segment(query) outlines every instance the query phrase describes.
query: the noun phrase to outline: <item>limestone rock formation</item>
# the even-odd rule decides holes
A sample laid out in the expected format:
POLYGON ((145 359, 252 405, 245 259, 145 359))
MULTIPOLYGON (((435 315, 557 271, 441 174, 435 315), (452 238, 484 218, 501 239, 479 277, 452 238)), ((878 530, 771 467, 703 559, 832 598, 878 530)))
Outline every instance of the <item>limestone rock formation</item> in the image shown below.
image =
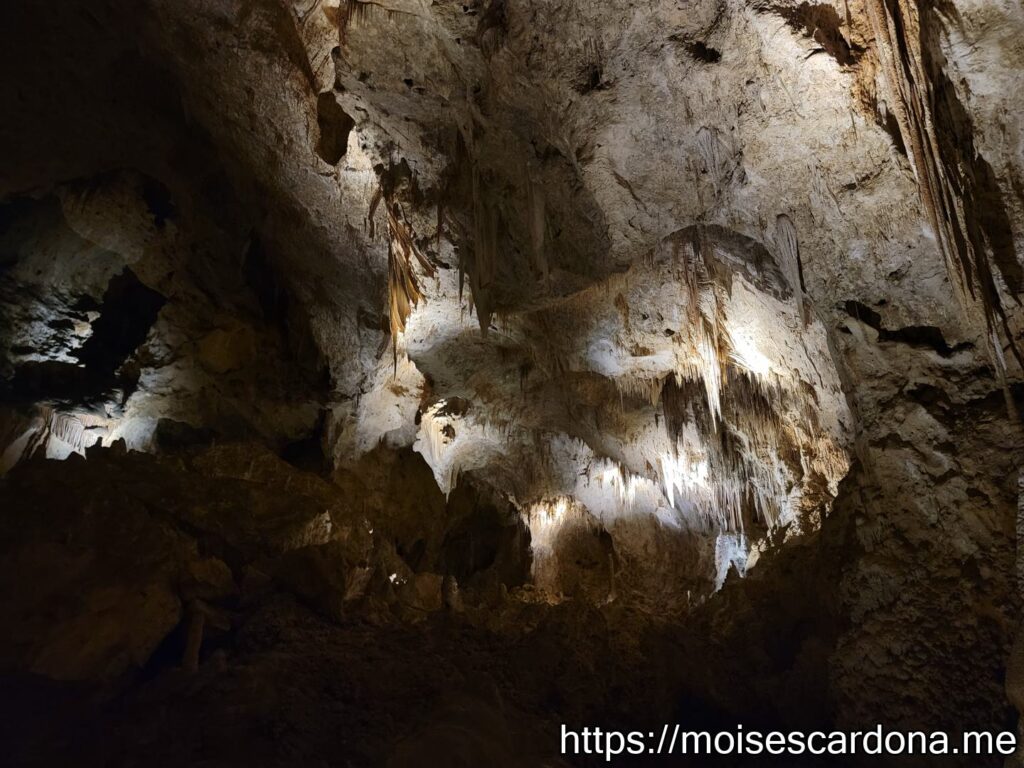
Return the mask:
MULTIPOLYGON (((14 714, 0 729, 16 764, 152 764, 409 765, 427 753, 440 764, 557 765, 561 722, 648 729, 673 720, 709 727, 977 730, 1014 728, 1021 701, 1019 553, 1024 391, 1024 12, 1014 0, 458 0, 10 0, 0 8, 0 103, 0 511, 0 697, 14 714)), ((1000 764, 964 755, 948 764, 1000 764)))

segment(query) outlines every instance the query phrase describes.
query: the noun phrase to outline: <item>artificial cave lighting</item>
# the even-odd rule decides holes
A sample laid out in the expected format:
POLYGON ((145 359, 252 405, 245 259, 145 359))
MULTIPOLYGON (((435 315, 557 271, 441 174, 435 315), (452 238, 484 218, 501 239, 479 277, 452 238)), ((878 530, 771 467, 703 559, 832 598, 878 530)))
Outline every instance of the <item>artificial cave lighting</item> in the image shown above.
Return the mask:
POLYGON ((102 441, 109 428, 109 419, 82 411, 72 413, 49 409, 45 415, 43 427, 45 438, 45 455, 49 458, 63 460, 74 454, 85 456, 86 450, 102 441))
POLYGON ((727 533, 723 532, 717 536, 715 544, 715 560, 716 570, 715 589, 721 589, 729 575, 730 571, 734 569, 741 578, 745 576, 750 560, 750 547, 746 536, 741 533, 727 533))
MULTIPOLYGON (((1024 12, 1015 0, 754 1, 264 0, 5 0, 0 3, 3 172, 0 176, 0 640, 5 765, 226 765, 590 765, 651 747, 665 719, 712 730, 705 754, 734 741, 729 765, 757 763, 754 735, 890 732, 993 736, 990 748, 1024 735, 1024 630, 1022 623, 1024 388, 1024 12)), ((984 768, 1024 757, 990 749, 949 763, 984 768)), ((669 755, 696 744, 663 731, 669 755)), ((870 763, 864 738, 848 763, 870 763)))
POLYGON ((754 335, 749 328, 733 328, 730 333, 731 347, 731 359, 742 368, 759 378, 767 377, 772 371, 772 363, 770 359, 760 352, 754 339, 754 335))
POLYGON ((675 507, 677 495, 681 497, 697 488, 704 489, 708 488, 708 465, 706 460, 693 460, 683 449, 676 452, 664 452, 660 454, 659 460, 664 488, 670 507, 675 507))
POLYGON ((599 483, 608 486, 616 496, 620 504, 626 508, 631 508, 635 503, 638 489, 642 483, 642 479, 626 471, 622 467, 609 462, 605 468, 601 470, 598 476, 599 483))
POLYGON ((442 399, 422 412, 419 434, 414 448, 420 452, 434 472, 440 488, 447 496, 455 486, 458 478, 459 468, 456 458, 450 448, 457 434, 454 424, 456 417, 443 413, 447 402, 442 399))
POLYGON ((627 274, 569 296, 541 310, 503 316, 501 332, 471 343, 464 375, 438 364, 475 337, 448 300, 457 287, 444 280, 423 283, 427 300, 413 308, 408 318, 410 360, 440 386, 432 403, 422 407, 414 448, 432 469, 439 488, 448 496, 466 470, 500 471, 513 482, 516 496, 559 500, 526 507, 523 514, 540 553, 552 546, 566 519, 607 528, 648 521, 665 530, 726 537, 718 547, 749 551, 764 533, 799 518, 808 473, 822 476, 829 488, 847 471, 846 436, 841 430, 845 408, 834 371, 821 378, 809 355, 828 353, 820 327, 805 317, 788 284, 793 272, 752 270, 741 251, 757 245, 723 238, 715 229, 698 229, 667 239, 650 258, 635 262, 627 274), (601 397, 583 390, 579 407, 567 395, 529 389, 564 374, 590 378, 587 386, 611 389, 601 397), (585 424, 589 408, 600 435, 586 432, 570 414, 579 413, 585 424), (523 420, 531 407, 549 413, 539 421, 523 420), (490 374, 496 364, 519 371, 503 377, 490 374), (472 391, 487 391, 487 399, 466 398, 472 391))
POLYGON ((565 497, 561 497, 553 500, 539 502, 529 507, 526 513, 526 517, 531 535, 531 547, 535 557, 547 555, 552 552, 554 543, 561 528, 566 522, 570 509, 575 506, 571 499, 565 497))
POLYGON ((439 400, 422 411, 419 429, 412 448, 421 454, 433 473, 439 488, 447 497, 456 486, 461 473, 483 466, 507 450, 510 439, 510 425, 475 418, 472 413, 467 412, 468 402, 457 398, 439 400))
MULTIPOLYGON (((449 420, 439 415, 443 410, 447 403, 442 399, 424 411, 422 415, 422 432, 425 438, 423 446, 425 458, 431 463, 440 461, 447 445, 452 441, 447 431, 450 427, 449 420)), ((454 435, 454 430, 449 434, 454 435)))

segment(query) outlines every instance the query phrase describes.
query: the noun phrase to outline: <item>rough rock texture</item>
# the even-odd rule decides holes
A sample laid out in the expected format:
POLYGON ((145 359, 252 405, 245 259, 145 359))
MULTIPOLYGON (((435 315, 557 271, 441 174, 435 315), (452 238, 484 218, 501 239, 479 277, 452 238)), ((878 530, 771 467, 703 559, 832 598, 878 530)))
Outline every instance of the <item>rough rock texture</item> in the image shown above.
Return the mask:
POLYGON ((14 31, 0 53, 0 147, 0 485, 2 664, 14 700, 35 701, 10 728, 18 760, 59 761, 81 744, 92 761, 152 762, 148 744, 163 744, 162 761, 314 763, 345 750, 352 764, 411 764, 422 751, 470 762, 531 765, 554 752, 559 721, 651 724, 674 716, 707 723, 996 730, 1013 724, 1021 687, 1008 663, 1020 621, 1016 519, 1022 451, 1024 236, 1023 10, 1011 0, 716 0, 624 2, 577 0, 107 0, 46 5, 17 1, 0 8, 0 28, 14 31), (59 700, 70 735, 56 742, 32 717, 59 700), (388 661, 399 671, 377 678, 363 665, 388 661), (117 743, 81 734, 115 729, 117 743), (528 734, 549 744, 523 753, 528 734))

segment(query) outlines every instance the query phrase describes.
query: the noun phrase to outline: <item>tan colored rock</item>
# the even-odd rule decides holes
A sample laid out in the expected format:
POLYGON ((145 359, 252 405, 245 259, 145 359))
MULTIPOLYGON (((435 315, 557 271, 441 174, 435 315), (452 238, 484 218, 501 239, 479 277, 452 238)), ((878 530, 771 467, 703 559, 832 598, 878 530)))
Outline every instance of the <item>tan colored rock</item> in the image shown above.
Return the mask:
POLYGON ((225 329, 215 329, 198 341, 198 358, 201 365, 211 373, 224 374, 244 368, 254 363, 257 356, 256 339, 252 330, 244 325, 225 329))
POLYGON ((182 596, 185 601, 196 599, 207 601, 214 601, 226 598, 237 594, 237 587, 231 570, 223 561, 216 558, 207 558, 190 561, 186 567, 186 573, 182 580, 181 589, 182 596))

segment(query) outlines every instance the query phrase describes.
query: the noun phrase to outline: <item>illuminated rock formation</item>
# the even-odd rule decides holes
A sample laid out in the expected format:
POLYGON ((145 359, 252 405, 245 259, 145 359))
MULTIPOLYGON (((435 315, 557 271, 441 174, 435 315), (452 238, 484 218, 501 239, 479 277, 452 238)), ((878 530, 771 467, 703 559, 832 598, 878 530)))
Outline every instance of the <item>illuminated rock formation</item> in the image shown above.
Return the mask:
POLYGON ((988 729, 1013 721, 1020 692, 1007 660, 1020 655, 1017 520, 1024 437, 1021 424, 1024 263, 1024 96, 1019 86, 1024 15, 1011 0, 660 1, 643 4, 581 0, 71 0, 49 6, 12 0, 0 12, 10 42, 0 50, 0 144, 8 149, 0 180, 0 621, 10 629, 0 647, 15 760, 66 763, 79 747, 91 762, 403 765, 426 753, 482 764, 539 765, 553 753, 558 721, 664 723, 690 707, 711 725, 988 729), (98 735, 56 740, 37 712, 53 703, 55 730, 98 735))

